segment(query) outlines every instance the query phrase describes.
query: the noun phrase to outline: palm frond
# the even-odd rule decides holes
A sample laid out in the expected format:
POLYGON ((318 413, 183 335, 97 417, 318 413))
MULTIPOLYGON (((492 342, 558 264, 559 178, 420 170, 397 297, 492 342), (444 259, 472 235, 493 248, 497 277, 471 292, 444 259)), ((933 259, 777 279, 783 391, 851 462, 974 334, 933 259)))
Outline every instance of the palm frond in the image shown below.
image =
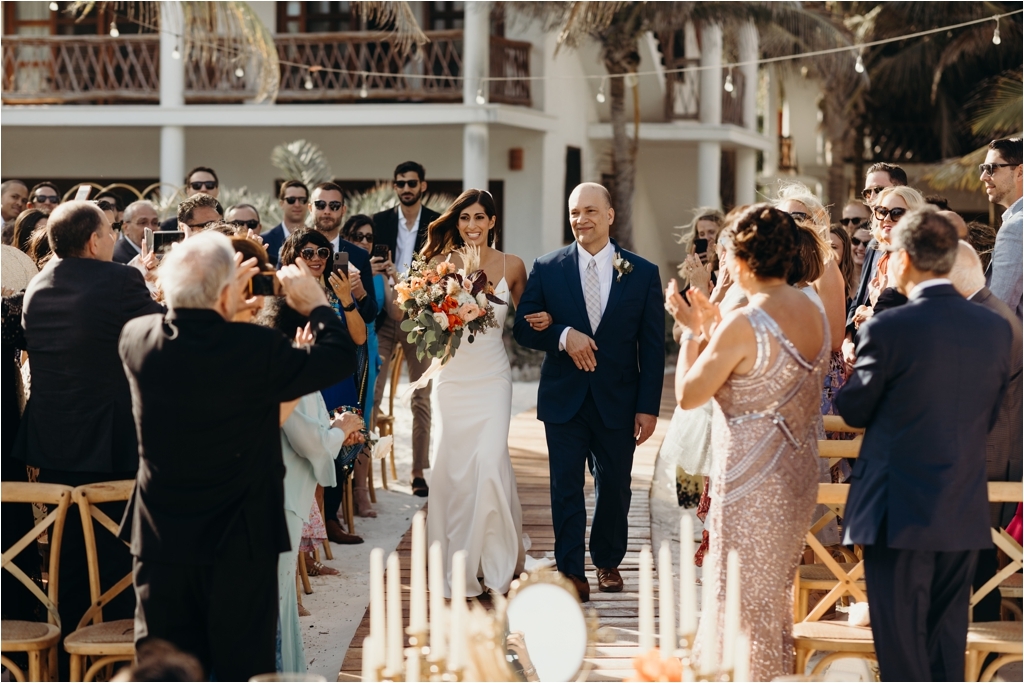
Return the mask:
POLYGON ((301 180, 307 187, 312 188, 318 183, 332 181, 333 173, 326 156, 316 144, 301 139, 288 143, 275 146, 271 154, 271 163, 282 172, 285 180, 301 180))
MULTIPOLYGON (((351 193, 345 198, 346 212, 349 216, 359 214, 372 216, 374 214, 394 207, 396 203, 394 189, 390 181, 382 180, 373 187, 362 192, 351 193)), ((444 193, 429 193, 423 197, 423 205, 442 214, 455 200, 454 196, 444 193)))
POLYGON ((1024 107, 1024 90, 1022 90, 1022 72, 1018 71, 1000 75, 990 89, 990 94, 979 107, 971 124, 971 130, 973 134, 996 136, 1004 135, 1018 128, 1021 121, 1021 114, 1024 107))
POLYGON ((222 187, 219 196, 219 200, 225 211, 232 206, 239 204, 249 204, 256 208, 264 230, 268 230, 282 221, 283 215, 278 201, 270 193, 250 191, 246 185, 236 188, 222 187))
POLYGON ((390 26, 393 34, 392 43, 399 52, 408 52, 413 45, 422 46, 430 41, 422 30, 408 2, 361 1, 352 3, 353 10, 367 20, 382 26, 390 26))

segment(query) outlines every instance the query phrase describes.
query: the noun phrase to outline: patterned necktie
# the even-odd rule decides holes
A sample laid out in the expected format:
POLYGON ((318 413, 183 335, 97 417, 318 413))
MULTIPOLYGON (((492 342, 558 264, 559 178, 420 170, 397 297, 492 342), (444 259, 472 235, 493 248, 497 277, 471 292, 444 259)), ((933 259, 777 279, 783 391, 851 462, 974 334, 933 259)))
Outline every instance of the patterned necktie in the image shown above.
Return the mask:
POLYGON ((595 259, 591 259, 585 270, 585 301, 592 332, 595 333, 601 320, 601 298, 600 285, 596 261, 595 259))

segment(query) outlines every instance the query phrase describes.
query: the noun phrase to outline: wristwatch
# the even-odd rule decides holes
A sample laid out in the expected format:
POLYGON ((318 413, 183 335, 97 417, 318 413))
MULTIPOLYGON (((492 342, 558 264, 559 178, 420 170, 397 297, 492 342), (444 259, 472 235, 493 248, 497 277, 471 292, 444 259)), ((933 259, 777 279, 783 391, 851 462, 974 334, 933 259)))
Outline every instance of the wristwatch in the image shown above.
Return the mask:
POLYGON ((350 312, 355 311, 358 307, 357 303, 353 300, 351 304, 347 306, 343 305, 342 307, 343 311, 350 312))

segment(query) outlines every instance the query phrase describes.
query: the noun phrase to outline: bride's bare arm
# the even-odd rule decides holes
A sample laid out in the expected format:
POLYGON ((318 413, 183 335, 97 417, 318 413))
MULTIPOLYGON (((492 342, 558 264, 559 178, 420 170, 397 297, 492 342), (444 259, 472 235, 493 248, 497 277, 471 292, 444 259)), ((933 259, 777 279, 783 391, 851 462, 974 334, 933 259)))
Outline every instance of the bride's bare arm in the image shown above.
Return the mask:
POLYGON ((519 302, 522 295, 525 290, 527 279, 527 274, 524 262, 518 257, 510 254, 505 256, 506 260, 505 264, 506 270, 505 278, 510 290, 511 303, 514 308, 518 308, 519 302))

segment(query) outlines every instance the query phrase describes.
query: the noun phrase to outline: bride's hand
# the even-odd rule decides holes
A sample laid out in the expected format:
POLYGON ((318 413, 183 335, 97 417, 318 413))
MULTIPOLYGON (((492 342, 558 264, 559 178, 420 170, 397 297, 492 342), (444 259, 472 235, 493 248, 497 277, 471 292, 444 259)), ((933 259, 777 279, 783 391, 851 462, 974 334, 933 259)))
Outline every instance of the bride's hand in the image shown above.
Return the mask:
POLYGON ((536 313, 524 315, 524 319, 528 322, 534 331, 542 331, 548 328, 553 323, 553 318, 548 312, 540 312, 536 313))
MULTIPOLYGON (((673 278, 669 282, 666 292, 666 299, 665 308, 680 326, 696 335, 700 335, 703 322, 704 309, 692 305, 685 300, 679 290, 677 281, 673 278)), ((691 299, 698 290, 692 288, 686 293, 691 299)))

